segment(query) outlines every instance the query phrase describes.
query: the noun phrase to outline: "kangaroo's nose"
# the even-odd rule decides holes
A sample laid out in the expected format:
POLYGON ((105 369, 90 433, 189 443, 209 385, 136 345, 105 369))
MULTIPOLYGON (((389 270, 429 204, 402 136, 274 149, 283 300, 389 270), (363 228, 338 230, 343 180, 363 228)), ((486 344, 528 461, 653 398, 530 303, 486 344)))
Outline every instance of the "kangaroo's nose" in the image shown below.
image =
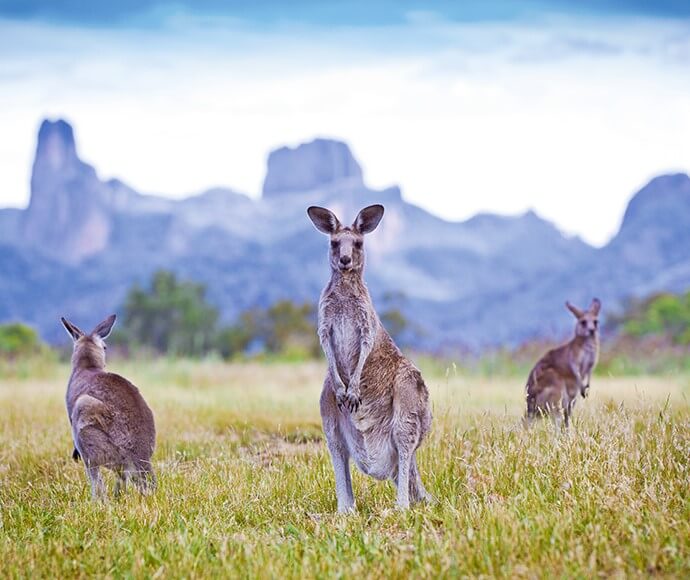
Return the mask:
POLYGON ((350 264, 351 260, 351 257, 349 256, 341 256, 340 259, 340 263, 344 265, 346 265, 350 264))

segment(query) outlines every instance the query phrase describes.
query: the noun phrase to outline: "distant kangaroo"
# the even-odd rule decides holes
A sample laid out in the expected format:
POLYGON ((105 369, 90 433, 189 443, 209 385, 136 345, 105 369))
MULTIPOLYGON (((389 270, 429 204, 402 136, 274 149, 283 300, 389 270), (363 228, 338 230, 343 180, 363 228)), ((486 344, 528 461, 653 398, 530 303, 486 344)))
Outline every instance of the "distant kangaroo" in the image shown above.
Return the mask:
POLYGON ((566 344, 549 351, 539 360, 530 373, 527 382, 527 412, 526 417, 528 425, 539 414, 548 413, 558 423, 562 412, 566 427, 568 427, 575 403, 579 394, 585 399, 590 387, 591 375, 598 359, 599 347, 598 317, 602 303, 595 297, 588 310, 582 311, 566 301, 566 306, 577 319, 574 338, 566 344))
POLYGON ((74 445, 73 458, 77 460, 82 457, 91 485, 92 498, 105 498, 106 492, 100 472, 101 467, 109 468, 117 474, 116 494, 117 496, 130 478, 142 494, 155 487, 155 477, 151 462, 155 444, 155 428, 153 415, 137 388, 123 377, 105 371, 105 339, 110 333, 116 318, 113 314, 98 325, 90 334, 86 334, 64 318, 60 319, 73 340, 72 373, 69 380, 66 398, 67 411, 71 426, 74 445))
POLYGON ((380 205, 372 205, 360 211, 352 226, 345 228, 330 210, 313 206, 308 209, 308 215, 318 230, 330 236, 329 260, 332 276, 319 298, 318 335, 328 363, 328 370, 320 400, 321 417, 335 473, 338 512, 352 511, 355 504, 351 481, 349 461, 351 457, 362 472, 379 480, 392 479, 397 488, 397 506, 405 510, 410 503, 430 499, 421 481, 416 461, 416 451, 429 430, 432 419, 427 388, 418 369, 404 357, 380 322, 363 279, 364 258, 364 235, 375 230, 383 216, 384 208, 380 205))

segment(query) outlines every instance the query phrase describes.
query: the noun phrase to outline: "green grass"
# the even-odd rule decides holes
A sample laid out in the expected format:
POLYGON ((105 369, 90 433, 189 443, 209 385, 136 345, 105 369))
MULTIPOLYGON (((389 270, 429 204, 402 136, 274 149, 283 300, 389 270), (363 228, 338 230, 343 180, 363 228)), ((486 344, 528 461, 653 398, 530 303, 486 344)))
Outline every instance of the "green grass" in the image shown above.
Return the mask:
POLYGON ((141 498, 131 489, 122 499, 104 504, 91 502, 82 465, 74 463, 63 397, 69 369, 63 365, 41 370, 35 378, 22 373, 0 382, 0 574, 4 577, 71 577, 75 576, 182 577, 422 576, 589 577, 597 575, 690 576, 690 377, 684 376, 594 379, 591 398, 577 405, 574 430, 561 436, 546 422, 527 432, 521 428, 523 385, 521 378, 481 378, 440 371, 426 376, 434 404, 434 428, 420 455, 421 475, 438 502, 401 513, 395 510, 393 485, 354 474, 357 514, 337 516, 332 471, 320 428, 318 396, 324 369, 321 363, 224 365, 216 361, 113 363, 112 368, 138 383, 157 416, 158 438, 155 461, 160 487, 154 496, 141 498))

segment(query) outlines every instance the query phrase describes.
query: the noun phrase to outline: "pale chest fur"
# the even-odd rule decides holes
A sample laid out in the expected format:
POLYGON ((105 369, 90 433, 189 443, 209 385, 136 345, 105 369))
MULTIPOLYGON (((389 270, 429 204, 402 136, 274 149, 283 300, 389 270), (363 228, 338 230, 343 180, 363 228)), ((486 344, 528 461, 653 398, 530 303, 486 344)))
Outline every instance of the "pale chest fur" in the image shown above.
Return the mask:
POLYGON ((338 317, 333 322, 331 332, 331 338, 337 365, 344 380, 349 380, 356 366, 359 357, 360 349, 360 337, 361 333, 359 327, 350 320, 345 317, 338 317))
POLYGON ((587 340, 577 352, 577 364, 579 368, 581 376, 584 377, 588 376, 592 371, 598 360, 599 348, 598 340, 587 340))
POLYGON ((376 317, 370 303, 365 297, 349 295, 336 292, 332 292, 323 294, 319 306, 319 326, 328 334, 341 378, 347 383, 358 362, 363 337, 374 335, 376 328, 376 317))

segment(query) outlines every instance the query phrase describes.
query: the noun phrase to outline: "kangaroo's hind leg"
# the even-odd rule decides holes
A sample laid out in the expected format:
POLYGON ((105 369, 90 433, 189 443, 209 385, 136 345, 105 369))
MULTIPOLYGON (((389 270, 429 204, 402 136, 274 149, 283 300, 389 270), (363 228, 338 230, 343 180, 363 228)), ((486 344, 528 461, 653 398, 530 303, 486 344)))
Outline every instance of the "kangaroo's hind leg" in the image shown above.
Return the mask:
POLYGON ((426 388, 418 371, 400 373, 396 380, 396 397, 393 402, 392 431, 391 435, 397 454, 397 472, 395 479, 397 490, 397 505, 399 509, 407 509, 412 501, 419 501, 427 494, 421 483, 415 454, 428 427, 431 419, 429 411, 426 407, 428 399, 426 388))
POLYGON ((86 426, 79 431, 76 435, 76 448, 78 449, 84 464, 86 472, 91 484, 92 497, 95 499, 104 499, 106 495, 106 489, 100 473, 100 467, 110 467, 111 469, 119 463, 119 459, 118 455, 108 440, 107 435, 97 428, 86 426))
POLYGON ((126 470, 122 469, 118 469, 116 472, 116 480, 114 492, 115 497, 119 498, 122 493, 126 492, 128 476, 126 470))
POLYGON ((393 433, 393 439, 396 446, 398 457, 397 474, 395 480, 397 488, 397 506, 401 509, 406 509, 410 506, 411 488, 418 475, 415 462, 415 468, 413 473, 412 465, 415 460, 414 456, 419 440, 419 426, 414 416, 408 416, 393 421, 398 424, 393 433))
POLYGON ((154 492, 157 486, 156 475, 153 470, 153 465, 150 460, 142 459, 134 459, 129 461, 125 473, 125 478, 130 481, 141 495, 148 495, 154 492))
POLYGON ((410 468, 409 490, 409 495, 411 503, 424 502, 430 502, 433 498, 426 490, 422 482, 416 459, 416 451, 412 456, 410 468))
POLYGON ((538 411, 536 401, 536 396, 528 392, 526 397, 527 407, 525 415, 523 418, 523 426, 527 429, 531 427, 534 422, 538 417, 538 411))
POLYGON ((106 499, 106 489, 101 475, 99 466, 95 465, 92 466, 85 462, 85 467, 87 475, 89 478, 91 486, 91 495, 94 500, 102 500, 106 499))
POLYGON ((334 470, 338 511, 343 512, 353 511, 355 506, 354 496, 352 486, 349 461, 350 454, 339 425, 339 410, 337 405, 334 391, 327 378, 321 397, 320 406, 323 427, 334 470))
POLYGON ((576 401, 577 399, 577 395, 571 399, 566 392, 564 394, 562 402, 564 420, 565 428, 568 429, 570 425, 570 422, 576 401))

